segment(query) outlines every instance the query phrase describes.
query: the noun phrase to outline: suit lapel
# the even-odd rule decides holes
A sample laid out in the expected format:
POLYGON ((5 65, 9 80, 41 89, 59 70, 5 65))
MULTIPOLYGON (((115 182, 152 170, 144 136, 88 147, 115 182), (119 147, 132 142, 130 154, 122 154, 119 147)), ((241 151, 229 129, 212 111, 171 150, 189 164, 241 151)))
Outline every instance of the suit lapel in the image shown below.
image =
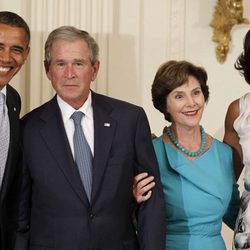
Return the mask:
POLYGON ((45 125, 43 127, 40 131, 45 143, 49 149, 57 163, 57 165, 63 173, 65 177, 75 192, 83 202, 87 205, 88 201, 86 194, 80 179, 79 174, 75 165, 69 144, 65 130, 61 115, 60 109, 57 103, 56 97, 54 97, 49 103, 40 118, 45 121, 45 125))
POLYGON ((103 101, 103 97, 97 94, 92 93, 92 100, 94 119, 94 153, 93 176, 92 199, 93 203, 100 187, 107 163, 108 158, 117 124, 115 120, 110 116, 113 108, 108 105, 103 101))

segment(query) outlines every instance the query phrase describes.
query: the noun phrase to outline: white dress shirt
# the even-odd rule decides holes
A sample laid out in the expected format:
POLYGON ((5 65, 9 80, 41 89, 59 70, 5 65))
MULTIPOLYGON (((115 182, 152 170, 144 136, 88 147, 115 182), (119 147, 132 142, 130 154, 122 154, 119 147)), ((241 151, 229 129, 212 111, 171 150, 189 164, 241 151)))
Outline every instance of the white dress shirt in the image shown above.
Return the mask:
POLYGON ((71 149, 74 158, 74 147, 73 143, 74 127, 74 123, 72 119, 70 118, 72 114, 76 111, 81 111, 85 114, 84 115, 81 121, 81 124, 84 134, 89 145, 93 156, 94 156, 94 129, 93 114, 92 101, 92 97, 91 90, 90 92, 87 99, 83 105, 83 106, 76 110, 57 95, 57 100, 62 116, 64 125, 68 139, 71 149))

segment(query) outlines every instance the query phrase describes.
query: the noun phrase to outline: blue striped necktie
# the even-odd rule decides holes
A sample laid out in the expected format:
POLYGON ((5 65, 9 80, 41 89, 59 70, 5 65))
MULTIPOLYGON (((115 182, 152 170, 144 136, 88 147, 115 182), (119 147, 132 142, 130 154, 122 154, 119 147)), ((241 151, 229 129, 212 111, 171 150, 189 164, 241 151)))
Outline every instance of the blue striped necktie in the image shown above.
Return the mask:
POLYGON ((86 139, 83 131, 81 125, 81 120, 84 114, 80 111, 75 111, 71 116, 74 122, 75 129, 73 137, 74 151, 74 155, 76 164, 78 168, 81 179, 87 195, 90 202, 91 199, 92 179, 92 165, 93 159, 90 147, 86 139))

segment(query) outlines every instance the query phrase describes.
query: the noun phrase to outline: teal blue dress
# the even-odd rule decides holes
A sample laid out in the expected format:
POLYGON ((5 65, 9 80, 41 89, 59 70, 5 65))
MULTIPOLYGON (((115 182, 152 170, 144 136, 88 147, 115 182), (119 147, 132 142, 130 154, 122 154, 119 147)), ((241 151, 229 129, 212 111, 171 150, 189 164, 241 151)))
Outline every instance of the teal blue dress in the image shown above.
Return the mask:
POLYGON ((221 236, 222 220, 233 229, 240 205, 238 186, 235 182, 232 159, 232 151, 230 147, 214 138, 210 147, 203 155, 192 161, 188 159, 173 146, 163 142, 163 135, 153 141, 154 146, 160 168, 161 180, 164 192, 166 205, 166 220, 167 224, 166 243, 166 250, 226 250, 225 244, 221 236))

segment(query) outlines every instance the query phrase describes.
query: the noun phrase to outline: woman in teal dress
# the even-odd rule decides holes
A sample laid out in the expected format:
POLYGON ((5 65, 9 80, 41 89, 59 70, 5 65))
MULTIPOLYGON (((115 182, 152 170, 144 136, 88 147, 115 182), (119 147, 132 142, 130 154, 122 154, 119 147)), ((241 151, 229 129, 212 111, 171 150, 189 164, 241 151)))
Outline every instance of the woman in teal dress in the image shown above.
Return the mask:
MULTIPOLYGON (((207 84, 207 74, 205 70, 186 61, 170 61, 163 64, 159 69, 155 77, 152 87, 152 96, 154 107, 164 114, 165 119, 171 123, 170 127, 166 127, 164 133, 153 141, 154 147, 158 161, 165 198, 167 231, 166 236, 166 250, 227 250, 221 235, 222 220, 233 230, 240 203, 238 187, 235 181, 231 148, 227 145, 206 134, 203 128, 200 124, 205 104, 209 96, 209 92, 207 84)), ((152 177, 148 177, 145 172, 135 177, 134 188, 134 195, 138 203, 143 202, 150 198, 154 184, 152 177)))

